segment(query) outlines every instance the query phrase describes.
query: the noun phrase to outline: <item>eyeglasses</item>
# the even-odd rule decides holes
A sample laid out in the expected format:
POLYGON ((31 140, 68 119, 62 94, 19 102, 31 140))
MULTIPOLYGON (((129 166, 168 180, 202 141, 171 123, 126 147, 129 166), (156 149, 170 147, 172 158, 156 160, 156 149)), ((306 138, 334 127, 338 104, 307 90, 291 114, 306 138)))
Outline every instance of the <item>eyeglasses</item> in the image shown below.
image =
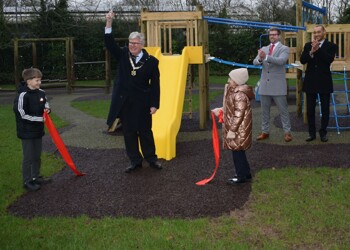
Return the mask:
POLYGON ((142 43, 138 42, 129 42, 129 45, 140 45, 142 43))
POLYGON ((276 34, 269 34, 269 36, 278 36, 277 32, 276 34))

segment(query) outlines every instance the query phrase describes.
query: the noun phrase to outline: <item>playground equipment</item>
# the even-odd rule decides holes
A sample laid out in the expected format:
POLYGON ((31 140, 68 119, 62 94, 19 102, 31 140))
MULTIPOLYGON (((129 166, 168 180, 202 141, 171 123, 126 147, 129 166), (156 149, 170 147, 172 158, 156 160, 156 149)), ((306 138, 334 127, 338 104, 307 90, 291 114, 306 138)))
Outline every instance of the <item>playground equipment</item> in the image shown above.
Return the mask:
MULTIPOLYGON (((209 22, 220 24, 227 24, 227 25, 266 29, 274 26, 285 32, 282 35, 284 42, 290 49, 290 54, 287 67, 286 80, 290 79, 296 81, 296 97, 297 113, 300 117, 304 113, 304 120, 306 123, 306 105, 303 105, 302 86, 302 76, 306 66, 301 66, 299 61, 304 44, 312 39, 313 28, 317 24, 326 23, 326 9, 317 7, 304 1, 298 0, 296 2, 296 22, 297 26, 290 26, 266 23, 227 19, 208 17, 203 17, 209 22), (293 67, 289 67, 288 65, 293 65, 293 67)), ((350 66, 350 24, 324 24, 327 31, 327 39, 338 45, 338 50, 337 55, 332 65, 332 71, 342 71, 344 68, 349 70, 350 66)), ((211 60, 214 61, 234 66, 253 68, 257 68, 253 65, 243 64, 217 59, 211 60)))
POLYGON ((159 60, 161 97, 160 98, 160 108, 157 113, 153 116, 153 131, 156 147, 158 157, 169 160, 176 156, 176 138, 180 127, 182 116, 188 70, 190 64, 198 64, 199 70, 199 94, 202 110, 200 117, 200 127, 204 129, 207 118, 209 106, 207 95, 208 95, 208 71, 205 64, 204 55, 207 50, 207 33, 204 32, 206 26, 203 20, 203 11, 201 7, 197 7, 197 11, 193 12, 176 12, 172 13, 156 12, 149 12, 145 9, 142 10, 141 17, 141 30, 146 36, 146 50, 159 60), (175 28, 184 31, 186 39, 186 44, 181 55, 173 55, 172 35, 175 28))
MULTIPOLYGON (((339 81, 343 81, 344 90, 335 90, 331 95, 331 101, 330 106, 331 104, 330 117, 329 115, 331 123, 334 118, 334 126, 327 126, 331 129, 336 129, 337 133, 340 134, 340 130, 345 129, 350 129, 350 126, 345 125, 345 119, 350 120, 350 104, 349 95, 350 91, 348 89, 347 80, 349 80, 346 70, 345 66, 343 72, 333 72, 333 74, 342 76, 342 78, 333 79, 335 82, 339 81)), ((319 108, 320 116, 322 116, 320 99, 318 95, 318 100, 317 100, 319 108)))
MULTIPOLYGON (((66 38, 48 38, 34 39, 36 38, 30 39, 19 39, 17 38, 13 39, 14 47, 14 71, 16 88, 18 88, 20 80, 20 76, 22 71, 19 69, 20 65, 20 55, 19 51, 21 44, 26 43, 31 43, 32 52, 31 50, 32 58, 32 67, 38 67, 38 63, 37 59, 38 57, 37 44, 43 42, 62 43, 64 46, 64 51, 61 53, 65 55, 65 63, 66 79, 59 81, 49 83, 53 87, 71 86, 73 81, 73 75, 72 68, 73 62, 72 58, 73 48, 73 38, 68 37, 66 38)), ((45 87, 45 84, 42 85, 45 87)))
POLYGON ((167 55, 161 54, 159 47, 145 47, 148 52, 159 60, 160 80, 160 87, 161 91, 160 102, 160 108, 153 117, 153 125, 152 130, 154 135, 156 147, 156 153, 159 158, 170 160, 176 156, 176 137, 180 128, 185 94, 187 72, 189 64, 199 64, 203 63, 202 46, 186 46, 183 50, 181 55, 167 55))
POLYGON ((326 23, 326 17, 327 11, 325 7, 321 8, 318 7, 314 5, 304 1, 302 1, 302 22, 301 22, 304 27, 305 23, 326 23))
POLYGON ((206 63, 205 56, 209 53, 208 42, 208 28, 207 23, 203 18, 204 14, 202 6, 197 6, 195 11, 191 12, 150 12, 146 9, 142 9, 141 16, 141 32, 145 34, 146 40, 146 46, 151 47, 161 47, 161 52, 165 55, 173 55, 173 50, 172 37, 175 29, 183 32, 186 39, 185 46, 201 46, 202 52, 202 62, 198 65, 199 111, 199 128, 204 130, 209 114, 208 92, 209 88, 208 84, 209 80, 209 75, 208 64, 206 63))
MULTIPOLYGON (((111 60, 110 55, 105 50, 105 58, 99 61, 81 62, 74 62, 74 39, 71 37, 66 37, 64 38, 38 38, 19 39, 17 38, 13 39, 14 47, 14 71, 16 88, 18 88, 20 80, 20 76, 23 68, 29 66, 23 66, 21 60, 28 59, 28 54, 31 55, 31 62, 24 63, 24 65, 28 65, 39 68, 43 71, 44 77, 41 87, 44 88, 49 88, 66 87, 69 93, 78 87, 81 88, 105 88, 105 92, 109 93, 111 85, 111 66, 110 68, 111 60), (82 84, 76 85, 76 70, 81 67, 92 66, 99 65, 104 67, 101 71, 105 79, 105 84, 86 85, 82 84), (64 61, 59 70, 58 67, 54 68, 54 62, 49 63, 50 66, 45 65, 45 61, 47 61, 45 54, 49 52, 47 48, 47 44, 61 45, 62 49, 62 56, 64 61), (61 71, 60 76, 53 79, 46 79, 47 75, 45 71, 49 69, 56 72, 61 71), (29 46, 31 47, 31 51, 23 51, 23 49, 29 46), (25 58, 21 55, 26 54, 25 58), (46 47, 43 49, 43 44, 46 47)), ((52 47, 51 50, 55 50, 52 47)))
MULTIPOLYGON (((325 9, 318 8, 300 0, 297 0, 297 26, 289 26, 238 20, 225 19, 203 16, 203 10, 201 6, 197 7, 196 11, 192 12, 149 12, 144 8, 141 13, 141 30, 146 36, 146 42, 147 46, 161 47, 154 55, 160 59, 161 83, 161 92, 171 92, 175 91, 173 96, 161 96, 161 108, 159 112, 159 116, 154 116, 154 125, 153 129, 157 147, 157 153, 161 158, 170 159, 175 156, 175 149, 176 137, 180 123, 182 104, 183 100, 186 71, 182 60, 186 60, 186 48, 183 52, 182 59, 171 56, 173 54, 172 45, 172 33, 173 29, 181 29, 185 30, 187 46, 202 46, 202 51, 198 57, 203 56, 202 62, 197 61, 199 70, 199 86, 200 108, 199 112, 201 129, 205 127, 205 122, 208 117, 209 110, 208 95, 208 66, 206 62, 210 60, 228 64, 234 66, 252 68, 258 68, 258 66, 229 62, 209 56, 208 51, 208 32, 207 23, 210 22, 214 23, 265 29, 275 26, 284 31, 283 38, 285 42, 290 48, 290 55, 287 67, 287 79, 296 79, 297 112, 300 116, 302 113, 302 100, 301 85, 302 73, 305 68, 299 62, 300 55, 304 44, 311 39, 313 28, 315 24, 308 24, 304 27, 304 23, 325 21, 325 9), (162 112, 171 113, 175 111, 176 114, 172 118, 165 116, 162 112), (175 80, 175 82, 171 81, 172 88, 176 88, 170 90, 168 85, 170 80, 175 80), (166 125, 169 118, 171 124, 167 127, 166 125), (182 68, 181 73, 178 73, 178 67, 182 68), (170 73, 173 68, 174 72, 170 73)), ((332 66, 333 70, 339 70, 341 67, 350 68, 350 26, 342 25, 325 25, 328 36, 328 40, 335 42, 339 48, 336 59, 332 66)))

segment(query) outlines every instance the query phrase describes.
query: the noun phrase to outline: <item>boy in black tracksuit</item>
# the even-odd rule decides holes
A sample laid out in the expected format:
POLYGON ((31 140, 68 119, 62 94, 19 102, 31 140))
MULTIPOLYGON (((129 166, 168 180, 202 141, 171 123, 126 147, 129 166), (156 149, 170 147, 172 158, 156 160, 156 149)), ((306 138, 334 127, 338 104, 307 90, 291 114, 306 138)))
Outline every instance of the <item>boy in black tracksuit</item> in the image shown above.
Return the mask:
POLYGON ((50 112, 49 104, 47 101, 45 93, 40 87, 42 75, 41 71, 35 68, 24 69, 22 75, 24 82, 19 89, 17 97, 15 99, 13 109, 16 115, 17 137, 21 139, 22 143, 23 156, 22 169, 24 188, 31 192, 40 189, 41 185, 47 183, 50 179, 45 179, 40 176, 41 157, 42 145, 42 137, 44 134, 44 125, 43 112, 50 112))

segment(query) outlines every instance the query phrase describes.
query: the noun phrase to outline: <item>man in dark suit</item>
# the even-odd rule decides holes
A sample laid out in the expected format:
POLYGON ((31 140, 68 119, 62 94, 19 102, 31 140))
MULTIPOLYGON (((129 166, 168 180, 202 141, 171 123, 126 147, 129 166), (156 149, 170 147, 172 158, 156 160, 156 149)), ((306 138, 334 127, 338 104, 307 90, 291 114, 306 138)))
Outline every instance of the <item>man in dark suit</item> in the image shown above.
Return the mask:
POLYGON ((156 58, 150 55, 143 48, 145 40, 144 35, 138 32, 132 32, 129 36, 129 42, 128 47, 121 48, 116 44, 112 35, 112 21, 115 14, 111 11, 106 15, 105 40, 105 46, 119 62, 119 74, 113 89, 112 107, 109 115, 122 120, 122 127, 126 151, 131 163, 131 165, 125 170, 128 173, 142 167, 143 157, 154 169, 162 169, 162 165, 158 160, 155 150, 155 146, 152 128, 152 116, 159 109, 160 93, 160 75, 158 67, 159 62, 156 58), (142 155, 139 149, 139 140, 141 145, 142 155))
POLYGON ((326 31, 323 25, 315 25, 313 33, 313 41, 305 44, 300 60, 302 64, 307 64, 302 90, 306 93, 307 113, 309 136, 306 140, 308 142, 312 141, 316 138, 315 111, 317 95, 318 93, 320 97, 322 115, 321 120, 321 127, 319 131, 321 142, 328 142, 327 133, 327 128, 329 120, 329 115, 330 95, 333 91, 333 83, 330 68, 331 64, 334 60, 337 49, 336 45, 326 39, 326 31))

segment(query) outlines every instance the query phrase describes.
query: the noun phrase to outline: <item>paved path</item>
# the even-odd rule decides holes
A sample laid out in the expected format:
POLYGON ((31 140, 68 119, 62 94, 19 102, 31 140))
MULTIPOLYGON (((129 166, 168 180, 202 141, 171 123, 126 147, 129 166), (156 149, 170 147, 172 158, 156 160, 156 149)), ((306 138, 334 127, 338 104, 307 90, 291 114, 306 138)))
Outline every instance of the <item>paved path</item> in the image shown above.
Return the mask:
MULTIPOLYGON (((61 133, 61 137, 67 146, 71 146, 89 148, 97 148, 101 149, 114 148, 124 148, 124 144, 123 137, 119 136, 112 136, 105 133, 107 127, 105 119, 101 119, 90 116, 81 111, 71 107, 70 103, 74 100, 81 97, 94 95, 90 93, 83 94, 57 95, 50 100, 50 105, 54 113, 71 125, 71 128, 61 133)), ((178 142, 183 141, 198 140, 211 137, 210 131, 200 131, 196 132, 183 132, 178 135, 178 142)))
POLYGON ((124 147, 123 137, 110 136, 103 132, 107 130, 106 120, 93 117, 88 115, 81 111, 71 107, 70 102, 79 97, 91 95, 91 94, 78 94, 62 95, 54 96, 50 101, 50 105, 54 113, 64 120, 68 122, 72 127, 61 134, 63 140, 67 146, 71 146, 87 148, 119 148, 124 147))

